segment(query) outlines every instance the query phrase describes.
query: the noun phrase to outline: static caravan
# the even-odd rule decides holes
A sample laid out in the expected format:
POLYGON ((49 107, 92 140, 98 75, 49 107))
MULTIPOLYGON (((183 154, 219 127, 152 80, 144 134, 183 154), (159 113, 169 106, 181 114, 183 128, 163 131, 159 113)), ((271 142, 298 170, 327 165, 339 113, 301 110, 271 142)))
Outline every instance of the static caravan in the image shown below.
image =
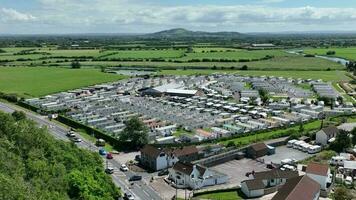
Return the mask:
POLYGON ((287 147, 292 148, 293 148, 294 143, 298 141, 299 140, 293 139, 291 141, 290 139, 287 143, 287 147))
POLYGON ((313 145, 315 146, 310 147, 308 151, 309 154, 312 154, 320 152, 322 150, 321 146, 317 145, 313 145))
POLYGON ((303 141, 297 141, 293 144, 293 148, 295 149, 299 149, 302 147, 300 146, 306 143, 303 141))

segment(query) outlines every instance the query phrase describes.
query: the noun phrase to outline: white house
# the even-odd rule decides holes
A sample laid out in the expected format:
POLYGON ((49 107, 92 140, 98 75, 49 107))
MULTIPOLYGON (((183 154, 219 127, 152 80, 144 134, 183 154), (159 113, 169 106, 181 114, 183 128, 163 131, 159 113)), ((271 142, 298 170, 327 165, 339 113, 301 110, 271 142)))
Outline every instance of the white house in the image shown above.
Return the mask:
POLYGON ((299 175, 297 171, 291 171, 287 170, 285 171, 278 169, 274 169, 269 171, 256 172, 251 175, 253 175, 253 179, 245 180, 241 182, 241 191, 249 198, 262 196, 273 192, 277 191, 279 187, 286 183, 287 180, 294 177, 298 177, 298 175, 299 175))
POLYGON ((178 157, 174 155, 171 151, 168 151, 164 149, 160 149, 150 145, 145 145, 141 151, 141 155, 140 160, 143 165, 147 167, 156 171, 162 170, 172 166, 176 163, 178 162, 178 157))
POLYGON ((228 176, 224 174, 219 173, 209 169, 203 166, 195 164, 181 162, 177 162, 170 170, 169 168, 169 179, 179 188, 184 188, 199 189, 203 187, 209 186, 226 183, 228 179, 228 176))
POLYGON ((327 145, 330 139, 335 138, 339 131, 335 126, 331 126, 322 129, 316 133, 316 143, 319 144, 323 145, 327 145))
POLYGON ((308 165, 306 169, 306 175, 313 179, 315 181, 319 183, 322 190, 326 190, 327 188, 328 183, 331 183, 330 172, 330 168, 327 166, 329 165, 314 163, 312 163, 308 165))

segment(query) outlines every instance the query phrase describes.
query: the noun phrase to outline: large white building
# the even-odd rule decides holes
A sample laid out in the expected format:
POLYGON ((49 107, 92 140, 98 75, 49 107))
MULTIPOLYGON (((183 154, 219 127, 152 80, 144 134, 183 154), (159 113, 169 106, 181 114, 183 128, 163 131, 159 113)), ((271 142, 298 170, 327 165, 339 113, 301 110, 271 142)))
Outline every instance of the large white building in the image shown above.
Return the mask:
POLYGON ((306 175, 313 179, 315 181, 319 183, 322 190, 326 190, 328 186, 328 184, 332 181, 330 177, 330 169, 327 165, 315 163, 312 163, 308 165, 306 171, 306 175))
POLYGON ((329 126, 331 127, 324 128, 317 132, 316 135, 316 142, 317 144, 326 145, 329 143, 330 139, 335 138, 339 131, 335 126, 329 126))

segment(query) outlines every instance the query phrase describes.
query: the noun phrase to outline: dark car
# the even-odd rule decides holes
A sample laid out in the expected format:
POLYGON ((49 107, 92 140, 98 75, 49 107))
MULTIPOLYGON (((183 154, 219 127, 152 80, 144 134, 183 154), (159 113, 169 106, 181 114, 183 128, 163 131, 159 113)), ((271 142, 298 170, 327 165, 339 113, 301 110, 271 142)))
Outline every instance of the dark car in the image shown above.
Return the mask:
POLYGON ((142 176, 136 175, 134 175, 130 177, 129 181, 137 181, 142 180, 142 176))
POLYGON ((113 157, 112 153, 107 153, 106 156, 107 159, 113 159, 113 157))
POLYGON ((114 168, 109 167, 105 169, 105 173, 109 174, 113 174, 114 172, 114 168))
POLYGON ((167 170, 163 170, 158 172, 158 176, 162 176, 170 174, 169 173, 169 171, 167 170))

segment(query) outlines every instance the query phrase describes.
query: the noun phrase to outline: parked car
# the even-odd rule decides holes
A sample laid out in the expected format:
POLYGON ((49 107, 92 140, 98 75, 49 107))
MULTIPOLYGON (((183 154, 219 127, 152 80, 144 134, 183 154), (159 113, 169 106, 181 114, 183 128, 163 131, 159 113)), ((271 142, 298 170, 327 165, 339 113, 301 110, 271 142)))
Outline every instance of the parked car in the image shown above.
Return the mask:
POLYGON ((135 158, 136 161, 140 161, 140 155, 136 155, 135 158))
POLYGON ((113 174, 114 172, 114 168, 109 167, 105 169, 105 173, 109 174, 113 174))
POLYGON ((82 139, 76 137, 72 139, 74 140, 73 141, 77 143, 82 142, 82 139))
POLYGON ((104 150, 106 149, 101 148, 100 150, 99 148, 99 154, 102 155, 106 155, 108 153, 104 150))
POLYGON ((105 146, 105 140, 101 139, 100 139, 96 140, 96 141, 95 145, 98 146, 105 146))
POLYGON ((137 181, 142 180, 142 176, 136 175, 134 175, 130 177, 129 181, 137 181))
POLYGON ((170 174, 169 173, 169 171, 167 170, 163 170, 158 172, 158 176, 162 176, 170 174))
POLYGON ((127 192, 124 194, 124 199, 129 200, 134 200, 135 199, 133 195, 131 193, 127 192))
POLYGON ((66 136, 69 137, 75 137, 76 136, 74 132, 72 131, 68 131, 70 132, 67 132, 66 136))
POLYGON ((124 164, 123 163, 120 167, 120 170, 123 171, 128 171, 129 170, 127 166, 124 164))
POLYGON ((113 159, 113 157, 112 153, 107 153, 106 158, 109 159, 113 159))

